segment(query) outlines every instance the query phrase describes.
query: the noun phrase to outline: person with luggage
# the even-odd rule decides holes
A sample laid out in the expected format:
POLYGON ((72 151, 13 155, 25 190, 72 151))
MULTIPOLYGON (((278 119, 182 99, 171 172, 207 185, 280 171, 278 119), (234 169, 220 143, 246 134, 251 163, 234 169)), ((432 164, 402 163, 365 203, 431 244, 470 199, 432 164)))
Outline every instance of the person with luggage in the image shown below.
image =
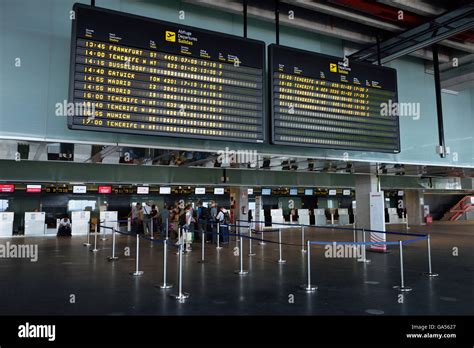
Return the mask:
POLYGON ((143 230, 144 234, 149 235, 151 235, 151 212, 152 208, 148 204, 144 204, 142 208, 142 212, 143 230))
POLYGON ((217 239, 217 216, 218 212, 217 205, 215 201, 212 201, 211 204, 210 214, 209 218, 211 229, 212 234, 211 235, 211 239, 213 243, 216 243, 217 239))
POLYGON ((198 207, 197 212, 198 232, 201 236, 204 232, 204 238, 206 242, 210 242, 212 238, 212 236, 206 232, 208 232, 208 231, 207 227, 209 218, 209 209, 203 205, 202 199, 197 203, 198 207))
POLYGON ((218 223, 219 223, 220 239, 221 240, 223 245, 228 244, 229 242, 229 224, 231 224, 229 211, 224 207, 222 206, 219 211, 216 218, 218 223))

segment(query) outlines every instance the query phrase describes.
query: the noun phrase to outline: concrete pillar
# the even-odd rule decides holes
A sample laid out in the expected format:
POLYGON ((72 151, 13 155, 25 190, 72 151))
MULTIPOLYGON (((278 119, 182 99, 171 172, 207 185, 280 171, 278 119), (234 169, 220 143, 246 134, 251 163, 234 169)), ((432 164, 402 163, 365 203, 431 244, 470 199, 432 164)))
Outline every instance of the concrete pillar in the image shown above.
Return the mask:
MULTIPOLYGON (((378 180, 376 175, 355 175, 355 187, 356 209, 356 217, 355 215, 356 228, 363 229, 381 230, 380 226, 376 226, 372 224, 377 220, 374 216, 371 220, 371 212, 377 211, 379 215, 379 222, 381 218, 383 224, 384 217, 384 211, 383 207, 380 209, 371 209, 370 202, 370 192, 378 192, 378 180)), ((361 231, 357 233, 357 240, 362 241, 363 237, 361 231)), ((369 234, 366 234, 366 240, 369 241, 369 234)))
POLYGON ((419 190, 405 190, 405 204, 407 212, 408 218, 408 225, 420 225, 424 224, 423 214, 424 196, 423 192, 419 190))
POLYGON ((355 220, 357 228, 371 229, 370 220, 370 192, 376 192, 377 190, 378 181, 376 175, 355 175, 355 187, 356 209, 356 215, 355 220))

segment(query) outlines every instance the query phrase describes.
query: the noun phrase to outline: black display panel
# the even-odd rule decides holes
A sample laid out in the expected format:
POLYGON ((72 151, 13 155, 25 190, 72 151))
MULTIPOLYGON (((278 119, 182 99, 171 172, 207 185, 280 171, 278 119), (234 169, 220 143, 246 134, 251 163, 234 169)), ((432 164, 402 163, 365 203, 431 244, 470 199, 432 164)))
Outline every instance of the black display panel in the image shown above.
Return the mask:
POLYGON ((399 122, 398 117, 387 112, 388 116, 382 116, 381 111, 387 110, 398 102, 396 69, 349 61, 346 67, 342 58, 335 57, 276 45, 269 45, 269 61, 272 137, 272 142, 276 144, 294 145, 338 149, 396 153, 400 151, 399 122), (382 108, 382 103, 387 103, 387 109, 382 108))
POLYGON ((265 46, 264 42, 219 33, 75 3, 73 8, 75 15, 72 30, 70 84, 69 97, 76 105, 94 106, 94 112, 80 110, 68 118, 68 128, 75 129, 150 135, 156 135, 252 142, 264 142, 263 74, 265 59, 265 46))

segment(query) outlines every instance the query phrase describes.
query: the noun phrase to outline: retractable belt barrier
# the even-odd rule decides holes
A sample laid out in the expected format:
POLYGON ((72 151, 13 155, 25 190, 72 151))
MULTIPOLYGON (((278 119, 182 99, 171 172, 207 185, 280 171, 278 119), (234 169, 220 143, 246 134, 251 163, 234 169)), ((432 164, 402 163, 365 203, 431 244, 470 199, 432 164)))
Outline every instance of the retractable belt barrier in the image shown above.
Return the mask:
MULTIPOLYGON (((431 255, 430 236, 423 234, 392 232, 355 228, 345 228, 307 225, 303 224, 291 224, 295 227, 301 227, 301 233, 302 243, 298 244, 282 242, 282 228, 275 228, 260 230, 256 230, 252 228, 253 223, 259 223, 259 221, 254 221, 250 225, 248 221, 239 220, 235 221, 246 222, 248 225, 230 224, 221 224, 217 223, 217 232, 201 230, 201 249, 201 257, 200 264, 205 262, 204 248, 205 238, 206 235, 217 235, 218 250, 221 249, 219 242, 219 237, 224 234, 228 240, 230 236, 235 236, 239 244, 240 268, 234 272, 240 275, 247 275, 249 271, 244 269, 243 254, 243 241, 246 237, 249 241, 249 256, 255 255, 252 250, 252 240, 260 241, 262 245, 269 243, 278 244, 279 248, 279 259, 276 261, 281 264, 286 263, 282 256, 282 246, 287 246, 302 247, 301 252, 307 255, 307 282, 300 287, 307 292, 313 292, 318 288, 311 283, 311 245, 352 245, 354 248, 363 246, 363 258, 362 262, 368 262, 365 257, 365 246, 377 244, 388 245, 399 245, 400 255, 400 286, 393 286, 400 291, 411 291, 411 287, 405 286, 404 277, 403 246, 423 240, 427 240, 428 254, 428 272, 423 273, 431 278, 439 275, 432 272, 431 265, 431 255), (362 242, 350 241, 314 241, 308 240, 304 244, 305 227, 338 229, 341 230, 362 231, 364 237, 362 242), (387 241, 383 242, 379 241, 365 241, 365 232, 374 232, 415 237, 417 238, 395 241, 387 241), (271 240, 262 238, 265 233, 278 233, 278 241, 271 240), (247 230, 247 233, 230 233, 231 228, 247 230), (252 233, 261 234, 260 238, 252 236, 252 233), (222 227, 226 227, 225 232, 222 232, 222 227)), ((155 239, 154 236, 148 237, 138 233, 121 231, 113 227, 97 224, 95 227, 95 246, 93 251, 98 251, 97 246, 97 227, 112 230, 113 243, 112 248, 112 256, 108 258, 110 261, 119 259, 115 255, 115 233, 130 236, 136 236, 136 269, 131 274, 135 276, 141 276, 144 272, 139 270, 140 238, 155 243, 162 243, 164 247, 163 272, 163 283, 156 286, 162 289, 170 289, 173 285, 167 282, 167 253, 168 245, 172 245, 178 249, 178 292, 172 296, 181 302, 185 299, 189 297, 188 293, 183 292, 182 288, 183 276, 183 258, 185 239, 183 234, 179 234, 177 243, 170 242, 168 238, 160 239, 155 239)), ((128 220, 107 221, 110 222, 124 222, 128 220)), ((276 223, 274 225, 287 225, 289 224, 276 223)))

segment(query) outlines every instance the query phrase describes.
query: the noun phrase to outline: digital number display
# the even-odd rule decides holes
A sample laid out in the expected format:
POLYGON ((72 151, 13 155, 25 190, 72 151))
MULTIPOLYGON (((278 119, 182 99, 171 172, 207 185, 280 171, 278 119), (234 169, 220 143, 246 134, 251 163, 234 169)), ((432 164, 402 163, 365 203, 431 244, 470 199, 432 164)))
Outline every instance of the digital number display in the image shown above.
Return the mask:
POLYGON ((340 149, 398 153, 400 149, 399 124, 398 117, 389 111, 398 102, 396 70, 364 63, 345 61, 341 58, 275 45, 269 45, 269 62, 272 132, 272 142, 276 144, 296 145, 340 149))
POLYGON ((263 73, 265 57, 265 46, 263 42, 204 30, 79 4, 73 6, 76 18, 73 22, 71 47, 70 100, 74 102, 74 116, 68 117, 68 128, 113 132, 241 141, 258 143, 264 141, 263 73))

